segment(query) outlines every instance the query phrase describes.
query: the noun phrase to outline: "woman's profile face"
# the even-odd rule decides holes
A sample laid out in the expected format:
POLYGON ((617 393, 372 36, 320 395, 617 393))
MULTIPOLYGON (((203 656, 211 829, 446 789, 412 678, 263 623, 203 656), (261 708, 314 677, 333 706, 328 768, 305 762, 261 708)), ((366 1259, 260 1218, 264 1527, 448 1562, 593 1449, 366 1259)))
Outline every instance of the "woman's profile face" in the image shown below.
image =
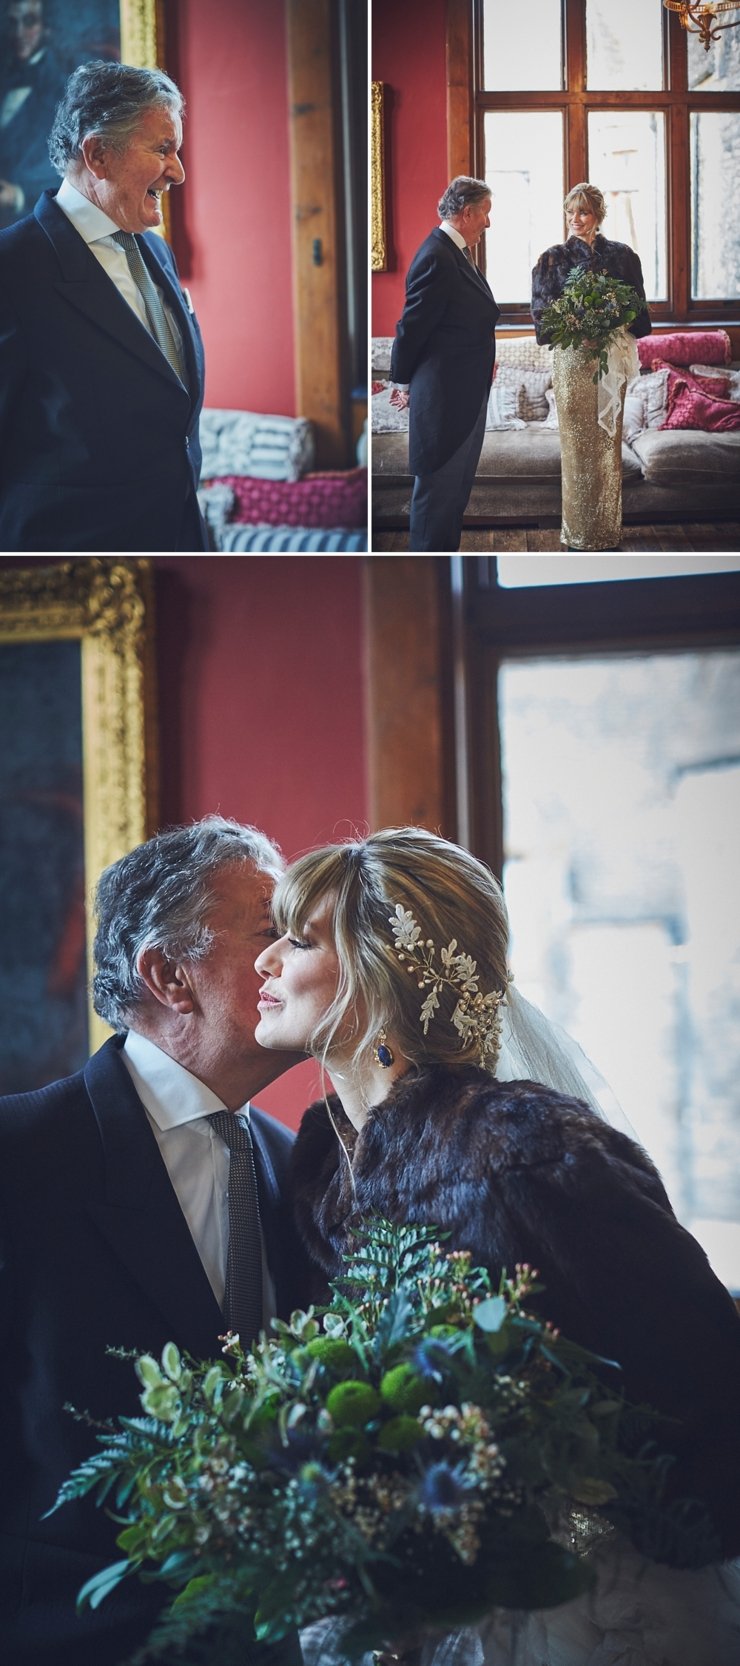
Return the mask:
POLYGON ((258 1002, 259 1019, 255 1032, 256 1040, 266 1048, 305 1050, 308 1039, 333 1002, 339 982, 340 968, 332 931, 333 911, 332 899, 327 898, 318 904, 299 937, 285 934, 262 951, 255 962, 256 971, 264 981, 258 1002))
POLYGON ((569 233, 590 243, 599 229, 599 221, 587 202, 578 203, 572 204, 567 211, 567 221, 569 233))

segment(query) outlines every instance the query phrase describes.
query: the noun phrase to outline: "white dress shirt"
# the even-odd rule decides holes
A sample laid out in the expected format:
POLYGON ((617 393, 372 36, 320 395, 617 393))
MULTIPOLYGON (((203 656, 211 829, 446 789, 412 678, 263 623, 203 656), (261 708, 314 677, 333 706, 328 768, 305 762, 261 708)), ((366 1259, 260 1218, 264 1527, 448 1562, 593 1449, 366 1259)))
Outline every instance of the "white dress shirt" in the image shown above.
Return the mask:
MULTIPOLYGON (((121 1056, 143 1105, 175 1193, 217 1302, 223 1306, 228 1246, 228 1196, 229 1152, 226 1144, 207 1119, 210 1113, 226 1108, 216 1094, 158 1046, 135 1031, 129 1029, 121 1056)), ((267 1266, 263 1240, 263 1309, 266 1323, 276 1312, 274 1285, 267 1266)), ((248 1127, 250 1106, 248 1102, 237 1114, 248 1127)))
POLYGON ((439 229, 446 234, 461 251, 464 251, 467 247, 465 239, 459 231, 450 222, 443 220, 440 224, 439 229))
MULTIPOLYGON (((65 178, 61 184, 55 198, 56 203, 85 242, 89 249, 148 332, 149 327, 142 295, 132 276, 124 249, 114 241, 114 235, 120 228, 108 215, 65 178)), ((170 325, 182 349, 182 338, 178 322, 158 285, 170 325)))

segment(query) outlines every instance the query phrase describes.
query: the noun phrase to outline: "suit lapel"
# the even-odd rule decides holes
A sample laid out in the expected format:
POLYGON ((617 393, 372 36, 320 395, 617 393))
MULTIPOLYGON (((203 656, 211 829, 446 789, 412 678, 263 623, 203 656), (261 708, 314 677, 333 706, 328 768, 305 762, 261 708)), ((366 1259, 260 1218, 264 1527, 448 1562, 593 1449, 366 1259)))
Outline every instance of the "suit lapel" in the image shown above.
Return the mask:
POLYGON ((160 260, 145 237, 140 237, 138 241, 143 258, 153 278, 161 287, 165 298, 177 320, 186 356, 188 376, 193 403, 197 403, 204 376, 204 357, 198 328, 185 303, 181 287, 164 262, 160 260))
MULTIPOLYGON (((91 322, 149 368, 183 393, 187 391, 148 332, 122 297, 78 233, 55 203, 51 194, 45 192, 33 212, 52 245, 59 263, 59 276, 56 282, 56 289, 91 322)), ((192 332, 188 329, 186 336, 190 349, 192 332)), ((171 284, 168 289, 168 299, 175 290, 171 284)), ((179 323, 181 304, 178 300, 177 311, 179 323)), ((157 276, 161 276, 162 268, 157 266, 157 276)))
POLYGON ((459 257, 459 261, 468 279, 473 282, 478 289, 482 288, 487 295, 492 298, 492 293, 485 277, 480 271, 473 261, 469 261, 462 251, 454 245, 457 251, 459 257))
POLYGON ((89 1212, 115 1253, 161 1312, 175 1342, 197 1356, 214 1354, 224 1321, 183 1216, 143 1108, 119 1054, 120 1041, 114 1037, 93 1057, 85 1068, 85 1080, 102 1141, 105 1165, 105 1196, 89 1202, 89 1212))

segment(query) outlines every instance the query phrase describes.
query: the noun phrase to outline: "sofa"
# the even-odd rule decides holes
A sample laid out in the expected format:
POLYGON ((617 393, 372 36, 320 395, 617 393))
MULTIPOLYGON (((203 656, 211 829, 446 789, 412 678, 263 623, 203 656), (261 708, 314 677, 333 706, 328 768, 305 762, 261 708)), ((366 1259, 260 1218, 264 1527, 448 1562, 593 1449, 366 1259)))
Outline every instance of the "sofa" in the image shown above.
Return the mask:
POLYGON ((198 496, 214 551, 230 553, 338 553, 367 550, 367 491, 366 438, 359 441, 357 466, 346 470, 314 471, 314 433, 310 420, 236 410, 205 408, 199 421, 203 458, 198 496))
MULTIPOLYGON (((740 366, 730 360, 730 337, 722 330, 652 334, 637 344, 642 372, 627 388, 622 448, 624 517, 634 522, 740 519, 740 366)), ((481 457, 464 524, 552 525, 560 519, 560 446, 551 376, 552 353, 529 336, 498 336, 496 366, 481 457)), ((372 342, 372 515, 375 529, 406 527, 413 481, 408 464, 408 411, 401 413, 390 405, 388 384, 392 338, 378 337, 372 342)))

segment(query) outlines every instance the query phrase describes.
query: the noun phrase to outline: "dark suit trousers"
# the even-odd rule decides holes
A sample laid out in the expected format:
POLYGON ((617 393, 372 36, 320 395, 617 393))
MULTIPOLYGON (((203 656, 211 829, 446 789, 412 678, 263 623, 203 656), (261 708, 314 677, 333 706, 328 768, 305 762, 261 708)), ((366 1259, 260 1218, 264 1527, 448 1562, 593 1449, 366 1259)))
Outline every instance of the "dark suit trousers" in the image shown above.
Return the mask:
POLYGON ((411 501, 409 550, 415 552, 452 553, 459 549, 463 518, 475 477, 484 438, 488 398, 486 394, 477 420, 469 436, 440 469, 429 474, 416 477, 411 501))

